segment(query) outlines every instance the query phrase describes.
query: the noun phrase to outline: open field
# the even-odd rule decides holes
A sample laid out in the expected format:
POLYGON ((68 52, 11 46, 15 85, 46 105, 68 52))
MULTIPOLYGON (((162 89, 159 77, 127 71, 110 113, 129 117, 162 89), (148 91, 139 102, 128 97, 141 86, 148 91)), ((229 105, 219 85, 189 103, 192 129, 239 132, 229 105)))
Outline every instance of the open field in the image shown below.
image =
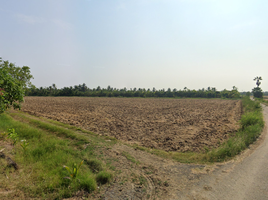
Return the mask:
MULTIPOLYGON (((213 188, 213 198, 223 195, 229 195, 227 199, 235 195, 225 191, 234 191, 233 178, 252 177, 256 171, 246 165, 241 165, 241 161, 249 155, 262 162, 264 160, 251 153, 260 144, 265 136, 260 134, 264 125, 262 118, 262 108, 258 102, 243 97, 242 101, 243 111, 239 124, 241 128, 233 134, 227 134, 228 140, 217 148, 210 151, 205 147, 206 151, 202 153, 173 151, 168 152, 156 149, 134 147, 105 136, 93 134, 86 130, 47 119, 33 116, 26 113, 11 110, 0 116, 0 154, 0 199, 64 199, 71 197, 70 199, 140 199, 201 199, 208 194, 209 190, 213 188), (63 165, 72 166, 72 164, 80 162, 84 160, 81 171, 78 175, 78 181, 69 181, 65 178, 68 174, 63 165), (10 128, 14 128, 19 137, 17 144, 13 145, 11 139, 2 133, 10 128), (11 168, 8 162, 8 157, 17 163, 18 169, 11 168), (29 144, 25 152, 21 147, 22 139, 26 139, 29 144), (217 163, 231 159, 238 154, 234 162, 217 163), (226 175, 230 176, 230 181, 222 178, 226 175), (234 171, 236 166, 238 167, 235 173, 228 173, 234 171), (247 171, 241 176, 246 166, 247 171), (108 184, 103 184, 104 177, 108 184), (224 189, 225 185, 232 189, 224 189), (250 149, 243 152, 249 145, 250 149), (257 144, 251 145, 257 139, 257 144), (62 156, 65 151, 68 156, 62 156), (211 165, 211 161, 216 163, 211 165)), ((120 108, 133 109, 133 105, 137 106, 138 102, 144 106, 144 115, 151 117, 148 113, 149 109, 158 110, 151 105, 159 105, 159 110, 168 109, 164 112, 155 113, 163 118, 169 113, 174 113, 179 111, 179 105, 184 107, 185 111, 193 116, 198 115, 186 110, 188 102, 193 107, 201 107, 198 111, 203 113, 210 111, 212 120, 216 114, 216 108, 223 110, 228 108, 230 112, 222 113, 222 117, 218 114, 216 118, 219 129, 223 126, 236 126, 231 123, 236 115, 236 110, 241 106, 241 101, 205 100, 169 99, 111 99, 77 98, 62 98, 63 106, 64 100, 72 102, 66 110, 71 108, 78 103, 86 102, 86 109, 93 106, 94 101, 96 111, 105 101, 111 110, 116 110, 114 103, 117 102, 122 106, 117 108, 119 114, 120 108)), ((41 98, 34 99, 37 107, 37 101, 44 100, 41 105, 45 106, 45 101, 53 99, 57 102, 61 98, 41 98)), ((248 178, 241 183, 247 182, 249 187, 253 186, 250 180, 254 180, 254 185, 257 185, 255 179, 248 178)), ((208 116, 200 118, 208 124, 209 114, 199 114, 208 116)), ((244 194, 246 190, 237 188, 238 194, 244 194)), ((81 127, 82 123, 66 120, 81 127)), ((199 128, 198 123, 194 122, 190 125, 199 128)), ((64 111, 63 107, 59 107, 59 113, 64 111)), ((266 151, 257 154, 263 157, 266 151)), ((132 118, 138 114, 133 110, 132 118)), ((121 109, 121 115, 128 116, 121 109)), ((257 160, 251 163, 256 167, 257 160)), ((141 119, 145 120, 142 114, 140 112, 141 119)), ((167 119, 165 124, 170 124, 167 119)), ((47 111, 53 107, 47 107, 47 111)), ((260 174, 266 170, 262 169, 260 174)), ((152 136, 151 141, 155 141, 152 136)), ((268 165, 264 163, 264 168, 268 165)), ((156 120, 152 117, 151 121, 156 120)), ((258 165, 256 169, 262 164, 258 165)))
POLYGON ((96 133, 114 137, 121 140, 147 147, 160 149, 168 151, 178 151, 182 152, 189 151, 202 151, 205 146, 209 147, 216 147, 228 138, 228 133, 234 132, 239 128, 238 121, 241 115, 241 101, 237 100, 179 99, 141 99, 109 98, 52 97, 26 97, 22 110, 31 114, 78 126, 96 133))

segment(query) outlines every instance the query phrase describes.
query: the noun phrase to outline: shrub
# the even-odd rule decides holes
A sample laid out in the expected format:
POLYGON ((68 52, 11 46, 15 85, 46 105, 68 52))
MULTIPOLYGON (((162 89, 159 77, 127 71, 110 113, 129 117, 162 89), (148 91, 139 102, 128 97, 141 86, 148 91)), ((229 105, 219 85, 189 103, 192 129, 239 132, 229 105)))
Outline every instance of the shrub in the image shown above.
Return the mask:
POLYGON ((246 129, 244 128, 250 126, 260 123, 262 121, 261 116, 260 118, 259 114, 255 113, 256 112, 252 113, 251 112, 249 113, 244 114, 241 118, 241 128, 244 129, 246 129))

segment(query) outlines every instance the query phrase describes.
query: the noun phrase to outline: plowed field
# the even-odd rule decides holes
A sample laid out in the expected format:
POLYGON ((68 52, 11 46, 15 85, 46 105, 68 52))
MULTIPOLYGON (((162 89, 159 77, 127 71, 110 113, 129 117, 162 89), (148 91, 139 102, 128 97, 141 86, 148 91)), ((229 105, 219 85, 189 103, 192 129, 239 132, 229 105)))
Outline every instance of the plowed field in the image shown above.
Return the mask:
POLYGON ((203 151, 205 146, 210 148, 215 147, 228 138, 228 133, 234 132, 239 128, 238 121, 241 115, 241 101, 237 100, 201 99, 145 99, 123 98, 94 98, 72 97, 25 97, 25 102, 22 108, 23 111, 36 116, 40 116, 80 127, 102 135, 113 136, 118 139, 131 143, 135 143, 147 147, 160 149, 168 151, 203 151))

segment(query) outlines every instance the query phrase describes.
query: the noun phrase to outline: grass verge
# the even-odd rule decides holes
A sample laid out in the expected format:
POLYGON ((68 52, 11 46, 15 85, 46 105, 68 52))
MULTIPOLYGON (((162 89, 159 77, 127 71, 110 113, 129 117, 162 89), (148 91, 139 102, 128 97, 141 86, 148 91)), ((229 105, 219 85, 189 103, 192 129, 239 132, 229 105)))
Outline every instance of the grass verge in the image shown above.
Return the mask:
POLYGON ((263 99, 259 98, 255 98, 255 100, 259 102, 264 104, 264 105, 268 106, 268 98, 261 98, 263 99))
POLYGON ((240 129, 234 136, 230 138, 217 149, 213 150, 212 151, 207 153, 208 154, 204 157, 209 161, 222 161, 232 157, 238 154, 245 149, 257 139, 263 130, 264 124, 261 106, 259 102, 250 100, 249 98, 245 97, 242 101, 244 114, 241 117, 240 124, 241 128, 240 129))
POLYGON ((104 184, 110 181, 112 177, 112 173, 107 170, 105 164, 97 158, 96 150, 100 146, 105 145, 105 140, 98 137, 91 136, 90 139, 84 135, 80 135, 71 130, 44 122, 32 119, 26 119, 31 123, 25 123, 15 120, 6 114, 0 114, 0 133, 4 133, 11 128, 15 129, 18 136, 18 141, 13 147, 10 140, 9 142, 5 134, 0 134, 4 136, 0 140, 0 150, 5 148, 4 153, 10 156, 19 165, 19 170, 15 170, 11 168, 0 158, 2 164, 0 168, 0 180, 2 187, 7 190, 11 190, 10 185, 20 190, 28 198, 59 199, 71 197, 78 191, 83 191, 89 193, 95 190, 98 184, 104 184), (71 171, 73 173, 74 164, 80 163, 83 159, 84 161, 80 168, 76 178, 72 180, 71 171), (29 145, 23 149, 20 140, 26 140, 29 145), (64 165, 69 166, 71 173, 63 167, 64 165))

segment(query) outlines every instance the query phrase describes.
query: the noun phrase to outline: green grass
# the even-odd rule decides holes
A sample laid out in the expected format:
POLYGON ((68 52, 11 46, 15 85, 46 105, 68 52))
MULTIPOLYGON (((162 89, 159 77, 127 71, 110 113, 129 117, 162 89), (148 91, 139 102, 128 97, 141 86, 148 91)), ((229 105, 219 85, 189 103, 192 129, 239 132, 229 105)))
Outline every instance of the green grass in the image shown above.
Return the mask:
POLYGON ((102 171, 98 173, 96 177, 96 179, 99 183, 104 184, 105 184, 111 181, 111 180, 113 176, 111 173, 107 173, 106 171, 102 171))
POLYGON ((257 98, 254 99, 259 102, 264 104, 264 105, 268 106, 268 99, 266 98, 261 98, 263 99, 257 98))
POLYGON ((206 160, 214 162, 215 161, 222 161, 227 160, 238 154, 245 149, 251 144, 255 141, 257 140, 263 129, 264 125, 263 117, 262 113, 262 109, 259 102, 250 100, 250 99, 245 97, 242 101, 244 114, 242 116, 240 121, 240 125, 241 127, 238 132, 235 133, 233 137, 230 138, 220 146, 220 147, 209 152, 207 154, 205 157, 206 160))
MULTIPOLYGON (((24 151, 19 142, 14 146, 13 153, 14 159, 18 164, 20 169, 17 175, 17 178, 9 178, 9 183, 11 182, 26 194, 27 197, 32 198, 58 199, 72 197, 78 190, 85 190, 89 192, 94 191, 97 187, 98 184, 103 184, 111 180, 112 174, 106 170, 106 165, 101 161, 96 158, 96 148, 106 140, 97 137, 90 140, 85 136, 77 134, 74 131, 44 122, 32 119, 28 119, 29 123, 25 123, 14 120, 14 119, 6 114, 0 114, 0 133, 6 132, 10 128, 14 128, 19 137, 20 140, 25 139, 29 144, 26 150, 24 151), (81 167, 76 179, 72 181, 63 177, 68 177, 68 171, 62 167, 66 165, 70 167, 75 163, 79 163, 84 159, 84 163, 81 167), (107 175, 104 177, 109 177, 106 182, 100 178, 99 171, 107 175), (86 148, 84 148, 83 144, 87 144, 86 148)), ((10 172, 1 167, 0 171, 4 174, 10 172)))

